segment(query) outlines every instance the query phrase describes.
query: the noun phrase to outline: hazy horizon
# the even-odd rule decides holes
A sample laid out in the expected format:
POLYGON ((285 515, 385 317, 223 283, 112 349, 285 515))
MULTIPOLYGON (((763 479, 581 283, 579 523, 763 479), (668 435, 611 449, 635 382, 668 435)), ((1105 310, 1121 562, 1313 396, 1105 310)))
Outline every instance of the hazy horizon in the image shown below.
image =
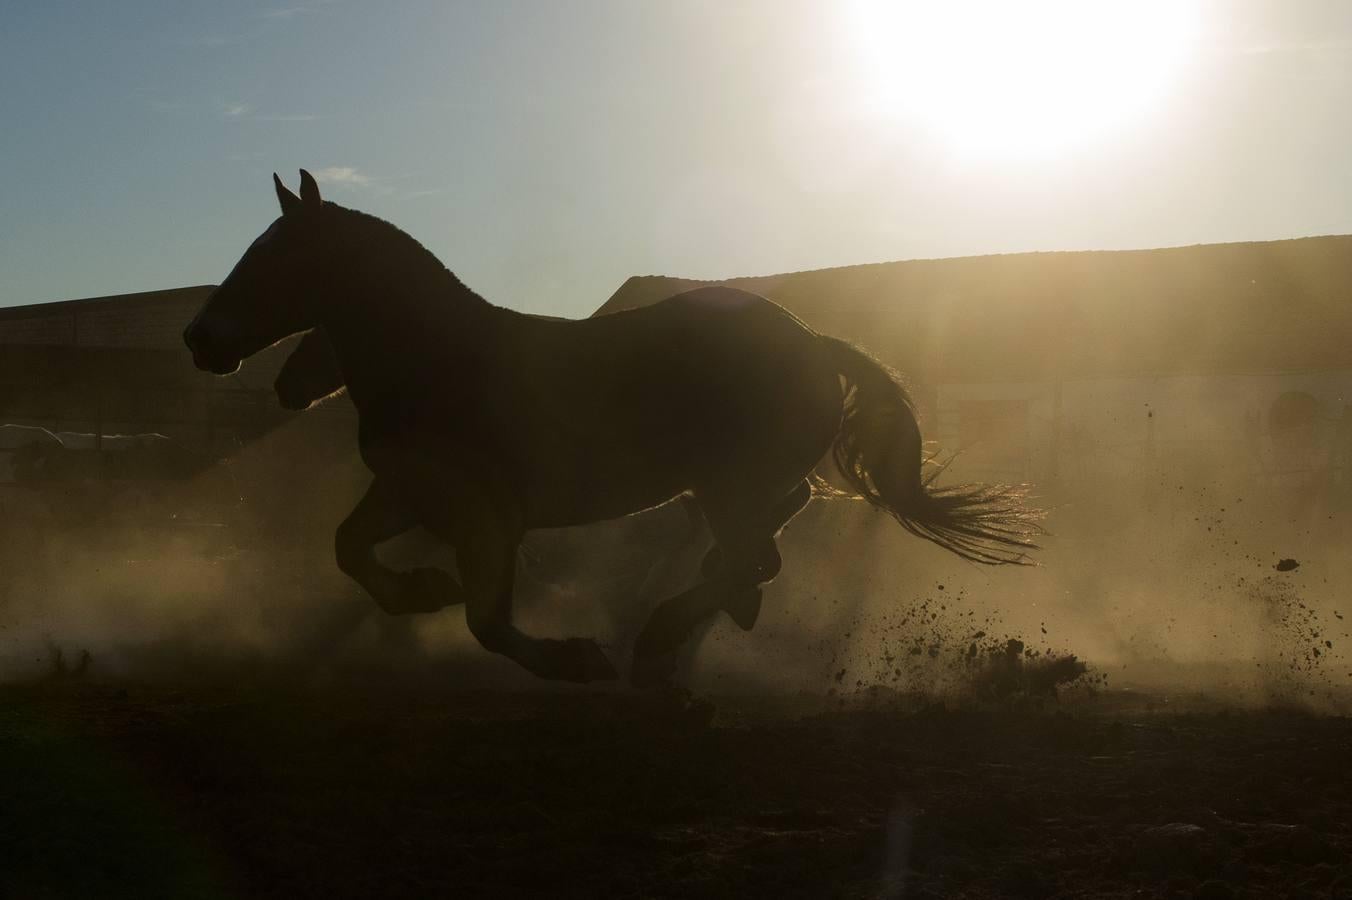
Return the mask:
POLYGON ((494 302, 534 312, 585 316, 633 274, 711 279, 906 259, 1027 251, 1142 248, 1352 233, 1352 178, 1341 158, 1352 97, 1352 9, 1332 2, 1142 3, 1086 7, 1044 0, 1011 9, 983 3, 934 14, 918 4, 751 3, 730 10, 710 1, 645 6, 592 0, 572 3, 410 4, 382 11, 342 2, 234 7, 139 2, 111 8, 63 4, 9 10, 0 45, 0 109, 6 113, 6 201, 0 221, 0 306, 218 282, 275 214, 271 171, 293 184, 302 165, 319 175, 328 198, 388 219, 411 233, 476 290, 494 302))

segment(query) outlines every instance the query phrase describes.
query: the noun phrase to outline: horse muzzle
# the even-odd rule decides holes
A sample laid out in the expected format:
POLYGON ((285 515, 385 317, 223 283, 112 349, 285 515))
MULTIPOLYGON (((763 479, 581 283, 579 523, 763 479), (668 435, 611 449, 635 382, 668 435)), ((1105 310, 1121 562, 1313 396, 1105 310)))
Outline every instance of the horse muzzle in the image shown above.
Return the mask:
POLYGON ((190 326, 184 333, 185 344, 192 353, 193 361, 197 369, 221 376, 229 375, 237 372, 243 360, 239 354, 230 352, 211 346, 211 342, 205 340, 198 330, 190 326))
POLYGON ((200 370, 219 376, 230 376, 239 370, 242 360, 237 357, 212 357, 196 351, 193 354, 194 365, 200 370))

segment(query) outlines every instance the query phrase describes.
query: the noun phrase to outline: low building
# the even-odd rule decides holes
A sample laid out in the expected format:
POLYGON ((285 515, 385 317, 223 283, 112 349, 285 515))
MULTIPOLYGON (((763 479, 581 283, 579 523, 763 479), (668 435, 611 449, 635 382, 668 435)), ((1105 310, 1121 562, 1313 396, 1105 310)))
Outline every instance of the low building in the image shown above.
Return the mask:
MULTIPOLYGON (((272 381, 293 342, 263 352, 234 375, 222 378, 195 369, 181 335, 212 289, 207 285, 141 293, 0 308, 0 423, 40 426, 54 432, 82 432, 94 435, 97 446, 102 435, 159 432, 198 449, 220 455, 267 432, 287 419, 272 393, 272 381)), ((343 405, 334 405, 326 414, 343 413, 343 405)))

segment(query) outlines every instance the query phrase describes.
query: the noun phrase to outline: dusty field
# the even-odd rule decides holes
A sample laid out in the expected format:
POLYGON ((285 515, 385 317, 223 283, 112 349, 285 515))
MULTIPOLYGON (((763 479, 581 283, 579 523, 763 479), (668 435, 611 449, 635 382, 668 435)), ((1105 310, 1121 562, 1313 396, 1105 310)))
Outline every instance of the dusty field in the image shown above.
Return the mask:
POLYGON ((1040 708, 881 708, 824 699, 767 704, 745 698, 711 701, 578 691, 520 694, 428 692, 399 688, 165 688, 68 681, 0 690, 0 873, 7 897, 174 896, 327 897, 417 896, 738 897, 1352 897, 1352 720, 1285 711, 1241 712, 1118 692, 1040 708))

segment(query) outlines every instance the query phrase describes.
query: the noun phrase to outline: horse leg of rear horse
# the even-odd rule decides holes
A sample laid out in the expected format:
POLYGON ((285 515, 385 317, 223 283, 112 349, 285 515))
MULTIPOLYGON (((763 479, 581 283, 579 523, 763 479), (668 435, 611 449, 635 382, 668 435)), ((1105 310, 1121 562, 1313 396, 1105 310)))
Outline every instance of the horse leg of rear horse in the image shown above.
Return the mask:
POLYGON ((666 684, 675 672, 677 650, 689 640, 699 626, 720 611, 726 611, 744 631, 753 628, 761 606, 761 586, 776 577, 783 563, 775 545, 775 536, 792 517, 803 508, 811 497, 810 487, 805 480, 777 500, 758 509, 753 505, 721 502, 705 493, 699 496, 716 543, 701 565, 704 582, 660 604, 643 628, 635 644, 631 681, 638 687, 666 684))
POLYGON ((466 591, 466 618, 470 630, 485 649, 506 656, 541 678, 579 682, 614 679, 618 674, 594 640, 581 638, 549 639, 531 637, 516 627, 512 620, 513 589, 521 529, 503 521, 500 511, 505 507, 494 504, 474 521, 464 523, 457 544, 457 557, 466 591))
POLYGON ((335 539, 335 552, 339 568, 359 583, 385 612, 394 615, 431 612, 463 601, 463 591, 453 576, 439 569, 426 567, 400 573, 381 564, 375 551, 377 545, 410 530, 418 523, 413 515, 399 500, 381 479, 377 478, 352 512, 339 527, 335 539))

